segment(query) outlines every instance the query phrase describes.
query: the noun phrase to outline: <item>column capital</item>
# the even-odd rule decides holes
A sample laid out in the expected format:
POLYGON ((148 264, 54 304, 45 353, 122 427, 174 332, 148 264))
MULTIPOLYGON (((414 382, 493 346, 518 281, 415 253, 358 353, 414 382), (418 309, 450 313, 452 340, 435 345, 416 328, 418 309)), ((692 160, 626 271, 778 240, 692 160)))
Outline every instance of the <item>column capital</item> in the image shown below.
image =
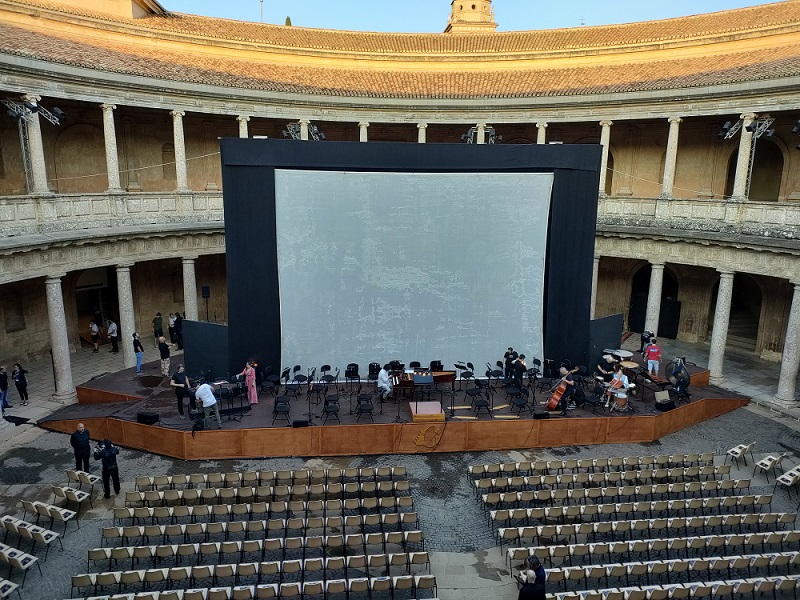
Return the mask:
POLYGON ((748 113, 742 113, 740 116, 741 119, 746 120, 751 120, 755 119, 758 115, 755 113, 750 112, 748 113))
POLYGON ((308 119, 299 119, 298 122, 299 124, 304 125, 308 125, 312 122, 308 119))
POLYGON ((478 128, 483 128, 483 129, 487 128, 488 124, 485 122, 481 122, 483 123, 477 123, 476 126, 478 128))
POLYGON ((598 123, 603 127, 610 127, 615 123, 611 120, 602 120, 598 123))
POLYGON ((100 106, 103 111, 112 111, 118 107, 114 104, 101 103, 100 106))
POLYGON ((665 267, 665 262, 655 261, 649 261, 652 269, 664 269, 665 267))
POLYGON ((185 115, 185 111, 179 110, 171 110, 169 114, 175 118, 181 118, 185 115))
POLYGON ((240 122, 249 122, 251 117, 248 115, 240 115, 236 117, 236 120, 240 122))
POLYGON ((732 278, 734 277, 735 273, 736 272, 722 269, 717 269, 721 279, 723 278, 727 279, 732 278))
POLYGON ((19 97, 23 100, 34 103, 38 103, 41 99, 41 96, 40 96, 36 94, 24 94, 19 97))
POLYGON ((544 129, 548 127, 548 123, 546 122, 536 122, 536 127, 540 129, 544 129))
POLYGON ((678 116, 672 116, 667 119, 669 123, 678 123, 684 122, 682 118, 678 116))
POLYGON ((360 121, 357 125, 361 128, 365 128, 370 126, 370 123, 365 121, 360 121))
POLYGON ((46 277, 45 282, 47 284, 60 284, 62 279, 62 278, 66 276, 65 272, 62 273, 52 274, 46 277))
POLYGON ((428 127, 428 123, 417 123, 417 128, 420 129, 425 129, 428 127))
POLYGON ((193 263, 197 260, 198 256, 196 255, 191 255, 193 256, 188 256, 182 257, 182 262, 185 264, 193 263))
POLYGON ((116 270, 119 271, 126 271, 124 270, 130 271, 130 268, 136 263, 130 262, 132 263, 120 263, 116 265, 116 270))

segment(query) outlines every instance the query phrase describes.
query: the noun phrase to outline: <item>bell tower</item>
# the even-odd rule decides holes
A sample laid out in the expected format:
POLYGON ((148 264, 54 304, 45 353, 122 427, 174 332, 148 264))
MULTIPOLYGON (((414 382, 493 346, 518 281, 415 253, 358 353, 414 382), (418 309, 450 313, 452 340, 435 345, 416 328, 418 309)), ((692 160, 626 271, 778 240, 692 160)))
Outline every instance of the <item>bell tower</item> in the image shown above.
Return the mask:
POLYGON ((497 29, 497 24, 494 19, 493 10, 491 4, 491 0, 452 0, 451 5, 451 14, 446 28, 443 33, 482 33, 493 32, 497 29))

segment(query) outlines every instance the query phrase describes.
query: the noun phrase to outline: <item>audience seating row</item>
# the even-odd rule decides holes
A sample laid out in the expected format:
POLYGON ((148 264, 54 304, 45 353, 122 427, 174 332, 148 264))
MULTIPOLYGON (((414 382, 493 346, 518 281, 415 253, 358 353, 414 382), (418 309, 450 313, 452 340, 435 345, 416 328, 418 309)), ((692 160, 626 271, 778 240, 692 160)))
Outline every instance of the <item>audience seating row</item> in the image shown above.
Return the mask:
POLYGON ((664 500, 656 500, 602 504, 590 504, 490 510, 489 522, 502 523, 509 527, 513 521, 523 525, 533 525, 535 520, 542 524, 547 520, 581 520, 585 518, 600 520, 607 516, 617 520, 621 515, 642 513, 647 514, 652 518, 657 514, 661 516, 690 516, 690 510, 693 516, 699 512, 704 515, 708 511, 715 511, 719 514, 727 514, 770 509, 773 496, 769 494, 751 495, 664 500))
POLYGON ((244 578, 255 578, 258 583, 277 583, 263 580, 272 579, 282 584, 285 579, 298 579, 302 582, 309 581, 325 581, 331 578, 326 576, 331 572, 355 570, 360 575, 369 575, 372 569, 391 573, 391 569, 401 569, 405 575, 414 575, 413 568, 419 566, 430 571, 430 555, 426 552, 398 554, 362 555, 324 559, 318 558, 299 560, 241 563, 231 563, 212 565, 177 566, 169 568, 162 568, 78 574, 71 577, 71 595, 76 589, 93 588, 93 594, 106 587, 116 587, 119 593, 124 587, 141 586, 144 592, 147 586, 165 585, 170 586, 184 582, 193 588, 199 581, 210 580, 214 586, 222 579, 230 579, 235 586, 244 578))
POLYGON ((229 587, 217 587, 181 590, 177 589, 89 597, 84 600, 254 600, 278 598, 294 598, 316 596, 330 597, 344 595, 349 598, 351 594, 364 594, 369 598, 373 592, 390 591, 393 597, 395 592, 409 592, 416 595, 430 591, 435 595, 429 600, 436 600, 436 578, 432 575, 403 575, 390 577, 335 579, 297 583, 245 585, 229 587))
POLYGON ((36 565, 39 570, 40 575, 42 575, 41 566, 36 557, 0 542, 0 565, 4 564, 8 565, 8 578, 15 569, 23 571, 23 579, 20 587, 24 587, 25 578, 27 577, 27 572, 32 566, 36 565))
POLYGON ((13 533, 17 535, 20 543, 25 539, 31 540, 31 548, 30 553, 34 555, 36 546, 39 542, 46 547, 45 562, 49 548, 50 543, 58 540, 63 552, 63 546, 59 534, 53 531, 38 526, 10 515, 5 515, 0 519, 0 523, 6 531, 3 542, 7 542, 9 533, 13 533))
POLYGON ((701 529, 704 536, 708 528, 725 528, 736 527, 741 534, 744 527, 755 528, 760 531, 765 527, 772 527, 780 525, 794 525, 797 519, 797 513, 752 513, 743 515, 736 514, 705 516, 644 519, 558 525, 547 525, 499 528, 497 538, 502 550, 503 543, 522 545, 527 539, 533 543, 545 539, 574 539, 577 543, 577 535, 590 535, 595 542, 598 534, 634 539, 634 534, 639 532, 651 535, 656 531, 678 532, 687 535, 690 529, 694 530, 701 529))
POLYGON ((800 538, 800 529, 759 533, 716 535, 648 539, 608 542, 509 548, 505 554, 510 568, 515 563, 524 563, 529 556, 536 556, 542 562, 548 561, 552 566, 556 558, 573 565, 573 561, 579 561, 583 564, 595 565, 625 557, 630 561, 634 555, 644 555, 649 561, 656 553, 675 558, 683 552, 688 559, 690 552, 694 556, 709 556, 721 549, 726 552, 732 552, 738 549, 760 549, 763 553, 767 547, 796 548, 800 538))
POLYGON ((6 598, 10 596, 15 592, 17 593, 20 600, 21 600, 21 596, 18 584, 5 579, 0 578, 0 599, 6 598))
POLYGON ((265 501, 297 500, 304 501, 343 498, 358 498, 405 495, 410 494, 410 485, 408 480, 362 483, 345 483, 301 485, 281 485, 273 486, 173 489, 168 489, 163 491, 153 490, 141 492, 128 490, 125 495, 125 506, 141 505, 146 506, 157 506, 196 503, 228 502, 234 503, 249 502, 254 500, 265 501))
POLYGON ((731 464, 721 466, 691 467, 676 467, 668 469, 652 469, 590 473, 566 473, 558 475, 543 475, 484 478, 474 480, 474 491, 478 494, 487 491, 520 491, 532 489, 565 487, 569 488, 590 486, 603 487, 610 485, 619 485, 692 481, 703 479, 707 480, 724 478, 730 474, 731 464))
POLYGON ((493 463, 468 466, 468 475, 472 478, 478 478, 502 476, 512 476, 541 474, 562 473, 566 471, 605 472, 647 468, 662 468, 700 466, 713 465, 715 453, 711 452, 670 455, 599 458, 542 460, 511 463, 493 463))
POLYGON ((389 467, 339 468, 300 470, 264 470, 256 471, 203 473, 145 476, 136 476, 135 481, 136 489, 140 491, 160 489, 174 489, 178 486, 193 488, 201 486, 208 487, 228 487, 272 485, 304 485, 354 482, 358 483, 377 482, 384 480, 394 481, 407 479, 407 469, 403 466, 389 467))
POLYGON ((797 587, 800 587, 800 575, 793 574, 784 576, 774 576, 702 582, 672 583, 661 585, 638 586, 584 591, 573 591, 547 595, 547 600, 668 600, 699 599, 722 599, 739 600, 745 597, 755 598, 756 592, 762 597, 766 592, 776 597, 776 591, 791 591, 796 595, 797 587))
POLYGON ((26 519, 28 512, 36 515, 36 526, 42 517, 49 519, 48 529, 52 529, 55 521, 64 523, 64 534, 65 536, 68 522, 74 519, 78 529, 80 525, 77 512, 73 511, 69 509, 52 505, 37 501, 22 500, 21 503, 23 507, 23 520, 26 519))
POLYGON ((101 483, 101 477, 98 476, 85 471, 77 470, 66 470, 67 478, 67 485, 70 486, 74 483, 78 484, 78 489, 82 489, 82 485, 86 484, 90 486, 90 493, 92 493, 95 485, 101 483))
POLYGON ((507 507, 526 507, 532 503, 565 504, 591 502, 599 502, 603 500, 620 499, 637 501, 655 496, 661 499, 670 496, 678 496, 683 498, 721 496, 735 495, 739 492, 749 492, 751 479, 724 479, 701 482, 690 482, 686 483, 633 485, 613 487, 543 490, 483 494, 481 497, 485 511, 507 507))
POLYGON ((69 508, 69 504, 74 501, 78 507, 77 511, 79 514, 81 505, 87 500, 93 509, 92 496, 90 493, 69 487, 52 485, 53 501, 54 505, 59 498, 65 500, 66 508, 69 508))

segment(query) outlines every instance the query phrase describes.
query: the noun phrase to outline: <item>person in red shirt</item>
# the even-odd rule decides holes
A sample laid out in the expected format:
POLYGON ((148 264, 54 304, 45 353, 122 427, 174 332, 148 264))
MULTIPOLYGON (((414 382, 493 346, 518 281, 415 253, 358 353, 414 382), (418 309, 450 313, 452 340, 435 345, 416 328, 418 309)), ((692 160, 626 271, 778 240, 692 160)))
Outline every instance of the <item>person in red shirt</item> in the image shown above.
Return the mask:
POLYGON ((657 376, 660 368, 661 350, 657 343, 657 339, 652 338, 649 344, 644 351, 645 358, 647 359, 648 370, 651 376, 657 376))

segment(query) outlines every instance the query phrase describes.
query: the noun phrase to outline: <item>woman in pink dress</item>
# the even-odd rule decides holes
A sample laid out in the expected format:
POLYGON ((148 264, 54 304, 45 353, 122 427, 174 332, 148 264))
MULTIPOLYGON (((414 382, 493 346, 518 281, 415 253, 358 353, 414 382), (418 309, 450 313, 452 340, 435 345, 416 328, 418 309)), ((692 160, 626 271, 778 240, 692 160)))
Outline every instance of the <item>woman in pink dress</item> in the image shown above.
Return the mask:
POLYGON ((253 405, 258 404, 258 397, 256 387, 256 378, 255 363, 247 362, 243 371, 238 375, 244 375, 247 391, 247 396, 250 404, 253 405))

